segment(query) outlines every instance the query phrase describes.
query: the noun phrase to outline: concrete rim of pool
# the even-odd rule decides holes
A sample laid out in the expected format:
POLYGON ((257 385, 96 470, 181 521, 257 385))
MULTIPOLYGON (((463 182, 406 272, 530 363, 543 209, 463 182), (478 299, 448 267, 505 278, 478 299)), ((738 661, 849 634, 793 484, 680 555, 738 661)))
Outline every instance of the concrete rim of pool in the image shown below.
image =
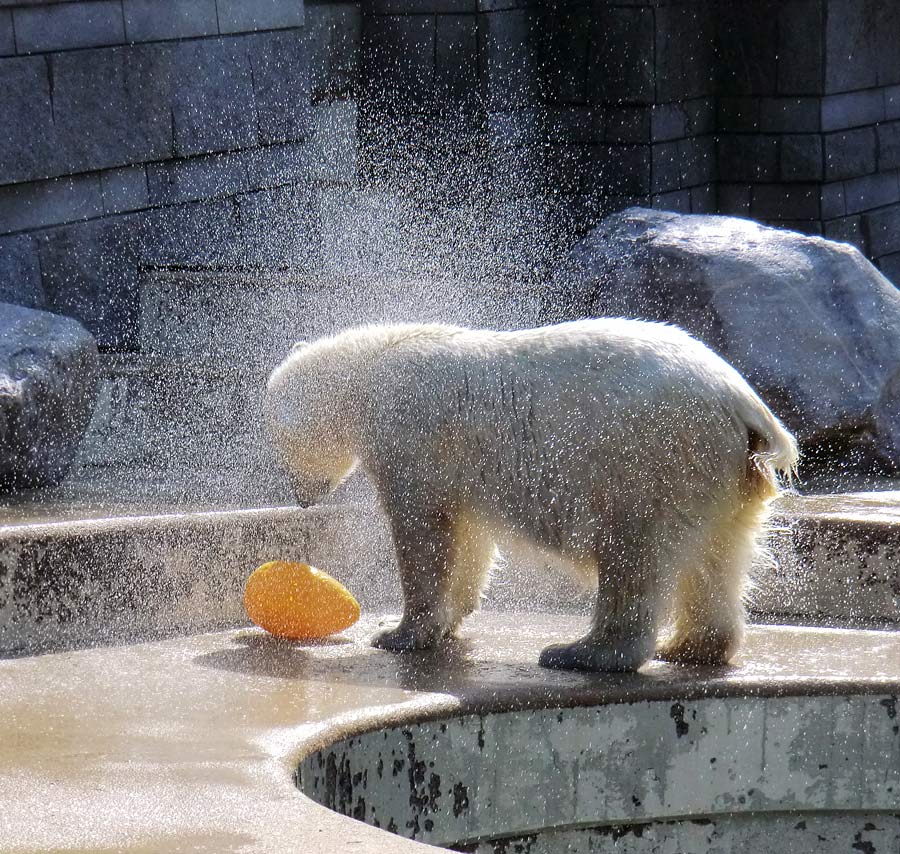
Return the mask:
MULTIPOLYGON (((334 642, 313 646, 280 643, 252 629, 199 635, 158 642, 0 661, 0 717, 5 737, 0 740, 0 849, 7 851, 231 851, 400 852, 417 850, 420 844, 336 813, 297 791, 291 777, 299 765, 317 762, 317 752, 344 751, 342 743, 367 733, 384 741, 414 726, 417 738, 448 721, 477 747, 479 726, 463 726, 484 716, 485 739, 505 712, 539 733, 536 715, 555 722, 558 708, 577 716, 616 712, 604 725, 628 729, 618 712, 643 709, 677 759, 705 725, 707 704, 741 704, 748 728, 731 727, 731 733, 748 733, 748 744, 769 745, 767 761, 787 764, 791 751, 784 740, 802 719, 811 744, 830 745, 867 777, 877 756, 885 760, 875 783, 857 793, 873 792, 855 805, 837 799, 829 809, 850 813, 864 842, 900 811, 900 738, 896 731, 896 699, 900 691, 900 634, 883 632, 754 626, 738 666, 715 671, 686 670, 655 662, 633 677, 547 672, 535 664, 542 644, 575 634, 584 624, 578 617, 494 613, 477 616, 466 627, 463 638, 444 654, 397 657, 370 648, 366 641, 377 620, 369 617, 334 642), (866 749, 857 752, 850 737, 863 719, 869 723, 866 749)), ((437 797, 427 770, 418 803, 456 806, 461 818, 466 797, 448 770, 437 797)), ((478 839, 533 834, 535 822, 527 820, 466 830, 459 838, 475 851, 478 839)), ((600 809, 551 824, 560 832, 611 824, 600 809)), ((533 771, 530 790, 513 787, 499 803, 535 804, 548 788, 535 789, 533 771)), ((835 776, 834 793, 852 790, 853 775, 835 776)), ((815 749, 798 754, 822 776, 815 749)), ((506 749, 497 754, 528 758, 529 751, 506 749)), ((809 804, 794 801, 796 825, 809 804)), ((824 814, 814 801, 807 827, 824 814)), ((431 833, 443 832, 437 813, 420 816, 436 822, 431 833)), ((623 827, 636 821, 620 812, 613 819, 623 827)), ((655 817, 650 798, 638 820, 655 817)), ((509 729, 506 744, 521 745, 521 736, 509 729)), ((470 815, 483 793, 469 792, 470 815)), ((810 797, 829 791, 814 779, 810 797)), ((670 781, 679 781, 678 769, 695 765, 670 767, 670 781)), ((702 789, 679 782, 672 791, 702 789)), ((550 727, 546 738, 567 741, 550 727)), ((588 723, 573 719, 583 737, 588 723)), ((729 765, 720 750, 715 764, 729 765)), ((599 753, 596 768, 609 765, 599 753)))
POLYGON ((439 708, 421 709, 401 719, 358 720, 308 745, 294 776, 299 789, 329 809, 405 837, 474 854, 554 854, 558 852, 654 852, 757 851, 776 842, 793 851, 895 851, 900 845, 900 734, 896 634, 860 656, 864 633, 773 627, 756 630, 740 668, 676 670, 652 664, 636 676, 600 676, 587 685, 556 692, 523 683, 507 692, 475 689, 463 694, 454 715, 439 708), (835 669, 836 641, 848 657, 835 669), (818 652, 817 674, 806 669, 818 652))

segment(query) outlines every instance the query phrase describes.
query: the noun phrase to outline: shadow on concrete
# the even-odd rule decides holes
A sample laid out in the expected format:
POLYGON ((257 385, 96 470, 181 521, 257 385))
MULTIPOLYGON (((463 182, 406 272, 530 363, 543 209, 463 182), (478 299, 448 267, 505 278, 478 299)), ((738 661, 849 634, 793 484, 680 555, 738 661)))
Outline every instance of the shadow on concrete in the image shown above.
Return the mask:
POLYGON ((235 673, 300 681, 321 680, 369 686, 395 686, 405 690, 446 692, 471 685, 476 677, 481 679, 489 675, 504 682, 512 676, 512 666, 497 662, 479 662, 474 658, 472 644, 464 639, 450 639, 440 649, 397 654, 374 649, 365 641, 339 635, 316 641, 290 641, 252 630, 235 634, 232 647, 196 656, 195 661, 203 666, 235 673), (489 664, 490 674, 482 672, 489 664))
POLYGON ((199 655, 193 660, 204 667, 256 677, 262 676, 298 682, 326 682, 364 687, 392 687, 406 691, 449 694, 466 699, 468 705, 492 705, 505 701, 514 706, 578 702, 578 698, 593 702, 600 697, 619 700, 658 694, 698 693, 736 674, 735 667, 681 667, 653 661, 636 674, 588 673, 549 670, 538 666, 537 657, 542 645, 560 639, 560 629, 575 637, 572 624, 563 618, 555 633, 538 630, 529 636, 530 642, 523 647, 508 634, 513 615, 494 615, 490 622, 502 621, 501 631, 489 634, 482 631, 447 640, 439 649, 398 654, 372 648, 368 642, 369 626, 321 641, 301 642, 278 639, 259 630, 247 630, 233 634, 228 647, 199 655))

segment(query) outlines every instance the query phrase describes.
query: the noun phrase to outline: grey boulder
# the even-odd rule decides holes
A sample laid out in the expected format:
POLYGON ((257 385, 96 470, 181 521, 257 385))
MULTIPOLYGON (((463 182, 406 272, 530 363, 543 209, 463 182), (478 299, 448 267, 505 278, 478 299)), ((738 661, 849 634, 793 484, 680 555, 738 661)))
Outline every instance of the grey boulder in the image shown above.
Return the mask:
POLYGON ((57 485, 74 461, 79 443, 90 420, 96 400, 99 362, 97 348, 93 337, 75 320, 46 312, 0 302, 0 493, 57 485))
POLYGON ((608 217, 578 243, 555 275, 543 298, 544 321, 590 316, 624 316, 672 322, 690 331, 738 368, 798 438, 805 453, 806 469, 840 466, 850 470, 892 472, 900 471, 900 293, 857 249, 849 245, 769 227, 735 217, 678 214, 633 207, 608 217))

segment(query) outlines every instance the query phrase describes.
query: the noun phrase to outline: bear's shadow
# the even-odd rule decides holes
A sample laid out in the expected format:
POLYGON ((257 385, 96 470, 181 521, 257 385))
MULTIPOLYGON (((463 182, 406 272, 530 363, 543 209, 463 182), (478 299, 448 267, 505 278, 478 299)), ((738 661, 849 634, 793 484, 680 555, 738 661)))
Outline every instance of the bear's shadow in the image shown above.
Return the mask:
POLYGON ((339 635, 315 641, 294 641, 277 638, 251 629, 234 635, 232 647, 198 655, 193 661, 203 666, 251 676, 264 676, 289 680, 330 681, 367 686, 385 686, 393 684, 406 690, 430 691, 443 690, 469 682, 480 665, 471 655, 471 644, 464 639, 450 639, 439 649, 398 654, 388 653, 339 635), (355 647, 355 652, 336 655, 320 655, 315 652, 326 647, 355 647))
POLYGON ((682 667, 656 662, 649 668, 635 674, 595 673, 547 670, 534 661, 502 661, 475 654, 473 642, 465 638, 451 638, 435 650, 395 654, 372 648, 366 641, 334 636, 318 641, 302 642, 280 639, 256 630, 248 629, 233 636, 232 647, 198 655, 194 660, 202 666, 250 676, 261 676, 299 682, 308 681, 400 688, 411 691, 462 694, 482 697, 509 693, 519 697, 535 694, 563 702, 568 692, 605 690, 638 696, 647 690, 667 685, 669 689, 719 681, 735 673, 732 667, 682 667))

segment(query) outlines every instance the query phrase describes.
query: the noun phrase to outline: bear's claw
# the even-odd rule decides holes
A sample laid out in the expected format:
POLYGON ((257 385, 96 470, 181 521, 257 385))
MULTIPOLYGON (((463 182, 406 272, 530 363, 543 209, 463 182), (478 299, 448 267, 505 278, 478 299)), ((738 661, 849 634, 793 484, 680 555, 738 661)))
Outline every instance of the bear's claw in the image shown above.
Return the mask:
POLYGON ((427 649, 435 645, 438 639, 436 633, 426 631, 419 627, 413 627, 402 623, 395 628, 382 632, 372 637, 371 646, 393 652, 404 652, 427 649))

